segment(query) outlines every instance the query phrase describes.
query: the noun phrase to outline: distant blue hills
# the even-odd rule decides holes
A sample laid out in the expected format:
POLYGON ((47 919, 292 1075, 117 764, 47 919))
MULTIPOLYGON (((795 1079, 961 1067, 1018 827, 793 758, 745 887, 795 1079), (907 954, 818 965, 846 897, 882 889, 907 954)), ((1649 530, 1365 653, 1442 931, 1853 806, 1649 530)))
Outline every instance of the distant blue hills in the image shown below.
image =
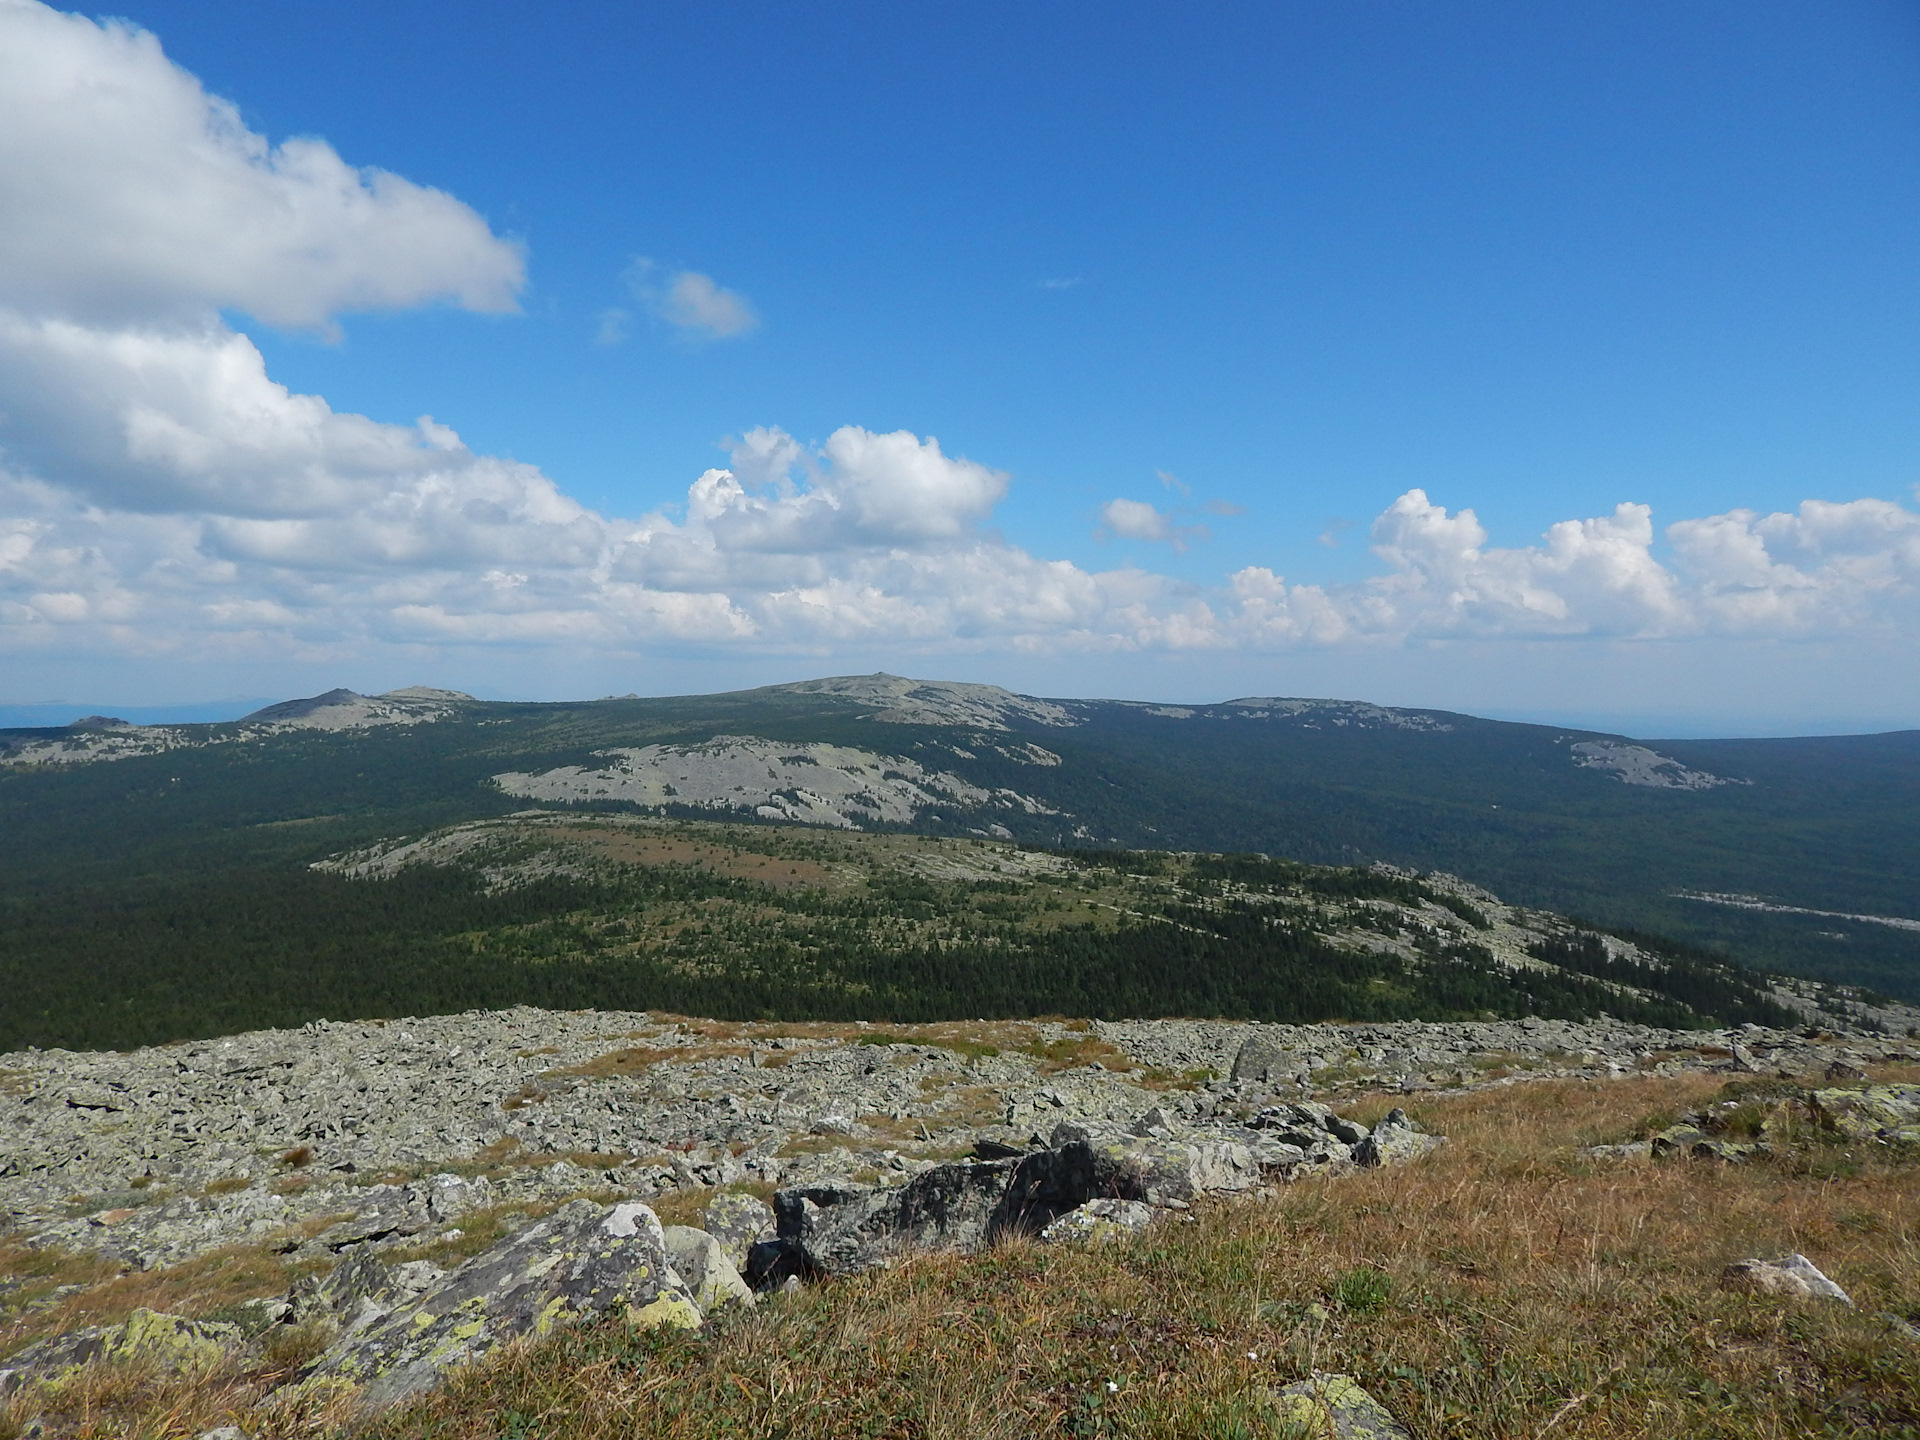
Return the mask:
POLYGON ((0 704, 0 728, 59 727, 90 716, 103 715, 123 719, 135 724, 176 724, 225 722, 239 719, 280 697, 247 697, 186 704, 130 707, 101 704, 77 704, 60 701, 25 704, 0 704))

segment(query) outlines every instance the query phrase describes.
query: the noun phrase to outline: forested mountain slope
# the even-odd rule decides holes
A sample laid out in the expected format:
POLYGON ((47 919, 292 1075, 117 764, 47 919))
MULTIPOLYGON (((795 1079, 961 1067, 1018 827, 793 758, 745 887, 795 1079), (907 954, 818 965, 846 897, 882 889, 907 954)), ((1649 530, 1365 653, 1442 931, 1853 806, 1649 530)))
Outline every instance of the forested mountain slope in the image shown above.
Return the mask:
POLYGON ((446 935, 553 924, 589 904, 566 873, 494 892, 459 870, 414 868, 372 887, 312 866, 349 852, 525 810, 589 809, 763 826, 987 838, 1059 850, 1114 848, 1265 854, 1305 862, 1449 871, 1514 903, 1664 935, 1760 966, 1920 997, 1920 732, 1823 739, 1659 742, 1339 701, 1256 699, 1195 707, 1035 699, 988 688, 872 675, 712 696, 543 704, 489 703, 430 689, 363 698, 342 690, 223 725, 130 728, 99 717, 62 730, 0 731, 0 904, 6 907, 0 966, 13 994, 11 1032, 24 1040, 71 995, 135 994, 129 974, 223 965, 242 989, 249 960, 272 948, 390 956, 383 966, 430 965, 446 935))

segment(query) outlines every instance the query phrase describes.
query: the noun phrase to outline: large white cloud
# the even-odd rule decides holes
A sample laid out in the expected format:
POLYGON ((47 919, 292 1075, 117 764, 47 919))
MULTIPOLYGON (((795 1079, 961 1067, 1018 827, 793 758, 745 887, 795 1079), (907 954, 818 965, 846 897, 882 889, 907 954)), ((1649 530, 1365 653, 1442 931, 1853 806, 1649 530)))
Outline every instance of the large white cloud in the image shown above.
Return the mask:
MULTIPOLYGON (((1808 502, 1793 514, 1732 513, 1671 523, 1662 540, 1645 505, 1553 525, 1537 546, 1491 548, 1479 519, 1409 490, 1374 521, 1378 575, 1343 587, 1291 584, 1268 568, 1246 567, 1211 590, 1131 567, 1097 573, 1005 543, 988 526, 1010 477, 914 433, 844 426, 815 446, 767 426, 732 441, 729 465, 694 478, 681 504, 625 521, 580 506, 532 466, 472 453, 453 430, 426 417, 406 426, 341 412, 273 381, 256 346, 219 317, 236 309, 276 325, 323 329, 351 310, 446 301, 481 310, 510 307, 521 279, 521 255, 454 198, 378 172, 353 170, 318 140, 270 146, 136 30, 0 0, 0 608, 0 652, 344 660, 395 647, 521 646, 622 654, 654 647, 755 647, 824 654, 839 648, 1191 651, 1397 644, 1439 637, 1621 637, 1913 632, 1920 577, 1920 513, 1890 501, 1808 502)), ((1110 534, 1178 544, 1198 532, 1143 501, 1115 501, 1102 512, 1110 534)), ((735 324, 722 290, 693 287, 688 302, 713 334, 735 324)))
POLYGON ((1486 532, 1471 509, 1450 514, 1417 488, 1401 496, 1373 522, 1373 549, 1388 571, 1362 584, 1342 587, 1289 586, 1267 569, 1249 567, 1230 578, 1235 610, 1222 632, 1256 644, 1322 643, 1448 636, 1675 639, 1699 636, 1842 634, 1853 630, 1911 632, 1920 615, 1920 513, 1884 500, 1806 501, 1797 512, 1759 515, 1749 509, 1672 523, 1665 532, 1677 562, 1669 566, 1656 555, 1651 508, 1624 502, 1610 516, 1558 522, 1538 546, 1488 549, 1486 532))
POLYGON ((0 283, 0 304, 26 314, 105 324, 195 321, 218 309, 239 309, 277 326, 320 327, 342 311, 397 308, 443 299, 477 310, 511 310, 523 275, 520 249, 494 236, 481 218, 453 197, 385 172, 353 168, 321 140, 293 139, 275 147, 245 127, 232 104, 207 94, 195 78, 168 60, 154 36, 118 21, 98 23, 26 0, 0 0, 0 283))

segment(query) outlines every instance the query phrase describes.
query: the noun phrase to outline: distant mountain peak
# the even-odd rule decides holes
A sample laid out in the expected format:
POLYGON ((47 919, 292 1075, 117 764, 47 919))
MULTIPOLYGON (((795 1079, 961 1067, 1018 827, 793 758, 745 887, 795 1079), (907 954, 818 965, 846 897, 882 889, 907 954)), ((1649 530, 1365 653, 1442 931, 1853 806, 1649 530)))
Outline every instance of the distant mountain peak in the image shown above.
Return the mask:
POLYGON ((294 728, 337 730, 389 724, 410 724, 444 719, 453 703, 472 701, 472 697, 460 692, 421 687, 410 687, 371 697, 341 687, 316 696, 271 704, 245 717, 243 723, 261 723, 294 728))
POLYGON ((476 698, 464 692, 427 686, 410 686, 385 692, 376 698, 384 700, 450 702, 471 702, 476 698))
POLYGON ((1431 711, 1382 706, 1370 702, 1315 698, 1243 697, 1225 702, 1223 707, 1236 710, 1252 718, 1271 719, 1291 719, 1317 729, 1321 724, 1362 729, 1386 728, 1438 732, 1450 732, 1454 727, 1431 711))
POLYGON ((997 686, 960 682, 919 680, 877 672, 873 675, 833 677, 766 687, 762 693, 831 695, 879 706, 864 718, 895 723, 968 726, 980 729, 1007 730, 1010 717, 1063 728, 1080 724, 1080 719, 1059 703, 1014 693, 997 686))

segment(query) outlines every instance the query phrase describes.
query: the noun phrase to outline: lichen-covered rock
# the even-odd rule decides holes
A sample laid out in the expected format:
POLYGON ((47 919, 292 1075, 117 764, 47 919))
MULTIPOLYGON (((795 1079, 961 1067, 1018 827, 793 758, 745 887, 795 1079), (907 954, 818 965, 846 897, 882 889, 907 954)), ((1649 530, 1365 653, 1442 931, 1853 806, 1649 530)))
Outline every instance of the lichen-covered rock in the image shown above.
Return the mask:
POLYGON ((1746 1259, 1729 1266, 1723 1271, 1719 1281, 1720 1288, 1732 1292, 1832 1299, 1848 1305, 1853 1303, 1846 1291, 1824 1274, 1805 1256, 1796 1252, 1777 1260, 1746 1259))
POLYGON ((1920 1145, 1920 1086, 1896 1085, 1868 1085, 1849 1089, 1824 1089, 1814 1092, 1810 1102, 1816 1121, 1846 1137, 1920 1145))
POLYGON ((371 1251, 361 1248, 352 1251, 327 1275, 305 1279, 295 1285, 286 1302, 293 1319, 321 1319, 346 1332, 361 1330, 443 1282, 447 1272, 427 1261, 415 1261, 388 1266, 371 1251))
POLYGON ((9 1394, 32 1380, 54 1381, 71 1374, 90 1363, 139 1362, 178 1374, 212 1369, 243 1342, 239 1327, 219 1322, 197 1321, 166 1313, 137 1308, 122 1324, 71 1332, 36 1343, 12 1355, 0 1369, 0 1395, 9 1394))
POLYGON ((1643 1140, 1598 1144, 1583 1147, 1579 1153, 1584 1157, 1599 1160, 1629 1160, 1649 1158, 1654 1153, 1651 1141, 1643 1140))
POLYGON ((717 1239, 704 1230, 685 1226, 664 1226, 663 1231, 669 1260, 703 1317, 726 1304, 753 1305, 755 1297, 717 1239))
POLYGON ((752 1245, 775 1236, 774 1212, 771 1207, 752 1194, 723 1191, 714 1195, 705 1208, 703 1228, 718 1242, 736 1269, 744 1274, 752 1245))
POLYGON ((361 1386, 360 1408, 371 1411, 433 1387, 449 1368, 478 1359, 506 1340, 542 1334, 585 1317, 616 1311, 638 1325, 697 1328, 702 1316, 668 1260, 662 1227, 650 1208, 636 1201, 609 1206, 578 1200, 457 1268, 439 1285, 360 1332, 344 1336, 307 1367, 306 1381, 335 1380, 361 1386))
POLYGON ((1311 1377, 1281 1389, 1271 1396, 1274 1411, 1285 1433, 1314 1440, 1410 1440, 1409 1432, 1349 1375, 1315 1372, 1311 1377))
POLYGON ((1156 1212, 1151 1206, 1135 1200, 1094 1199, 1053 1220, 1042 1229, 1039 1238, 1049 1244, 1112 1240, 1139 1232, 1152 1222, 1156 1212))
POLYGON ((1690 1123, 1681 1123, 1667 1128, 1650 1137, 1649 1152, 1654 1157, 1663 1158, 1691 1154, 1692 1147, 1708 1138, 1706 1132, 1697 1125, 1690 1123))
POLYGON ((1445 1138, 1428 1134, 1401 1109, 1394 1108, 1352 1152, 1355 1162, 1365 1167, 1405 1163, 1419 1158, 1446 1143, 1445 1138))

